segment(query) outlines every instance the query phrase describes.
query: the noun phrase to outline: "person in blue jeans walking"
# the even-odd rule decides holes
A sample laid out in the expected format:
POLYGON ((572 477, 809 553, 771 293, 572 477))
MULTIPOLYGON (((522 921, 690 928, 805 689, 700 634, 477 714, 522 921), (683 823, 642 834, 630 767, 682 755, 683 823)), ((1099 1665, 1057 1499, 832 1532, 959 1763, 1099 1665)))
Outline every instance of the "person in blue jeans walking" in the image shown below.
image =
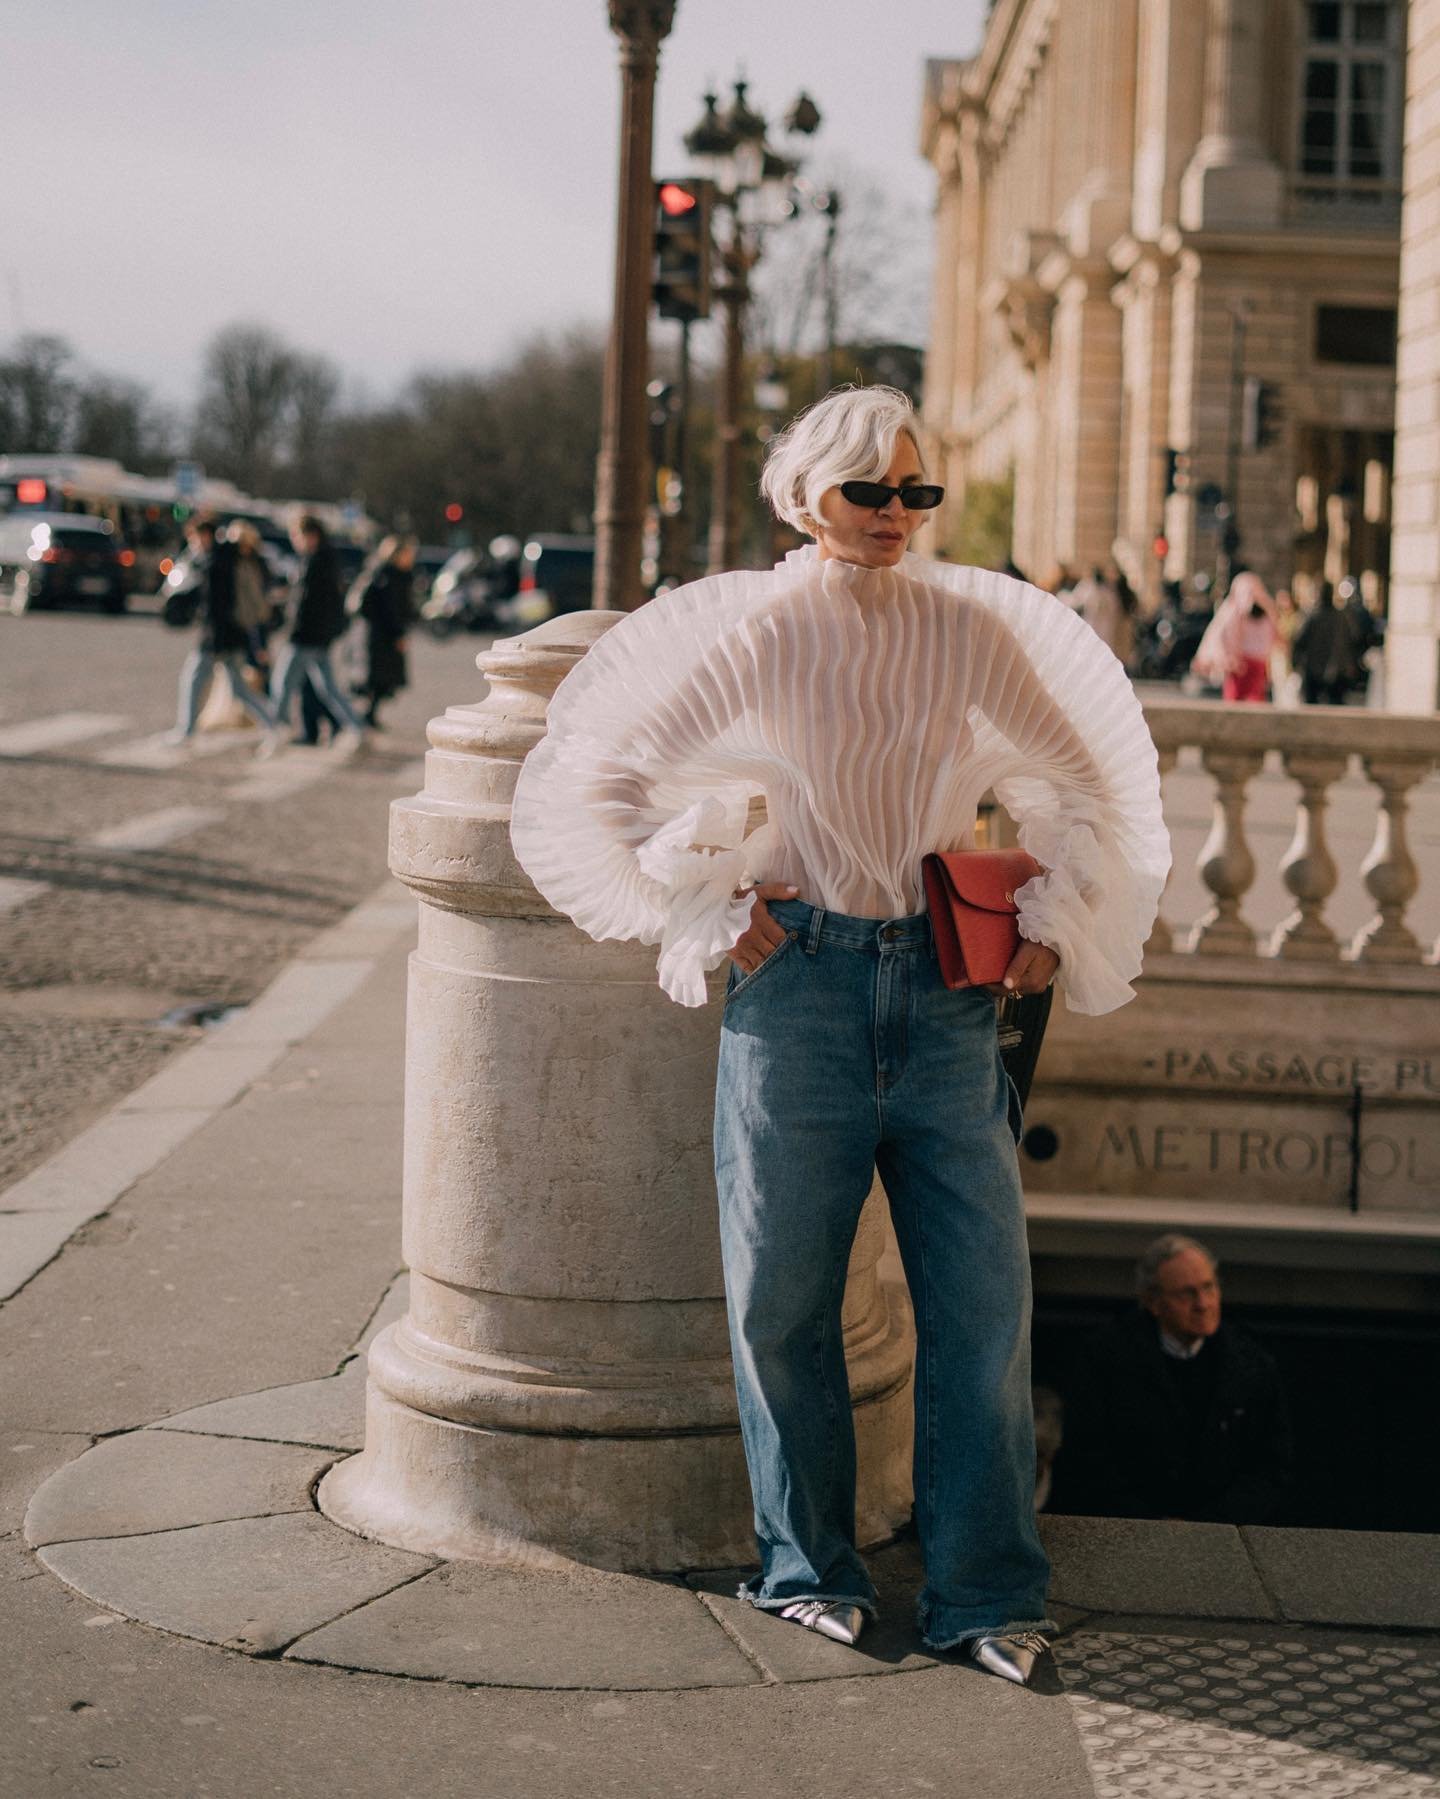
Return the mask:
POLYGON ((344 631, 348 623, 338 568, 322 520, 307 513, 297 521, 292 536, 302 564, 294 588, 294 609, 288 639, 272 674, 271 695, 281 725, 287 723, 295 697, 308 682, 344 729, 353 748, 366 739, 367 727, 339 686, 330 658, 330 646, 344 631))
POLYGON ((855 1530, 856 1461, 840 1316, 851 1243, 877 1168, 887 1195, 916 1315, 914 1508, 926 1573, 917 1611, 925 1643, 1025 1683, 1047 1648, 1047 1565, 1034 1520, 1035 1456, 1029 1363, 1030 1282, 1018 1156, 1020 1109, 999 1057, 994 993, 944 988, 924 907, 923 856, 973 846, 978 801, 993 788, 1043 872, 1015 892, 1022 942, 1000 989, 1030 994, 1057 980, 1071 1010, 1101 1014, 1129 1000, 1170 862, 1154 748, 1122 666, 1082 620, 1051 596, 1007 576, 914 556, 908 541, 944 492, 925 478, 910 401, 888 388, 834 391, 771 443, 762 486, 777 514, 816 540, 771 570, 710 576, 622 618, 559 686, 513 797, 512 844, 540 893, 595 938, 632 937, 658 946, 660 986, 679 1004, 706 1004, 708 974, 727 960, 713 1136, 720 1233, 739 1417, 753 1495, 759 1571, 741 1590, 750 1603, 846 1643, 856 1643, 877 1605, 855 1530))
POLYGON ((166 740, 176 746, 189 744, 194 735, 205 690, 217 665, 224 667, 235 699, 253 716, 264 732, 257 753, 264 758, 272 754, 280 740, 276 717, 264 700, 251 689, 245 677, 251 639, 238 603, 236 546, 219 540, 214 519, 204 517, 191 520, 186 528, 193 580, 199 591, 200 639, 184 662, 179 679, 176 725, 166 740))

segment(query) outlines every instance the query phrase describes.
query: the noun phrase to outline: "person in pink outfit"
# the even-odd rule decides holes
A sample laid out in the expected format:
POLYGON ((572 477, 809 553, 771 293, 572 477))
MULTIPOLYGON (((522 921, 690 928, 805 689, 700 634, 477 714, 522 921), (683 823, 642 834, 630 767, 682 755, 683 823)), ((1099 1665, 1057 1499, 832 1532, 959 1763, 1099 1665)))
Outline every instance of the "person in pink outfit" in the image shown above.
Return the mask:
POLYGON ((1263 702, 1269 698, 1269 663, 1279 635, 1274 601, 1258 575, 1248 571, 1238 574, 1206 631, 1191 665, 1204 679, 1222 682, 1222 697, 1228 701, 1263 702))

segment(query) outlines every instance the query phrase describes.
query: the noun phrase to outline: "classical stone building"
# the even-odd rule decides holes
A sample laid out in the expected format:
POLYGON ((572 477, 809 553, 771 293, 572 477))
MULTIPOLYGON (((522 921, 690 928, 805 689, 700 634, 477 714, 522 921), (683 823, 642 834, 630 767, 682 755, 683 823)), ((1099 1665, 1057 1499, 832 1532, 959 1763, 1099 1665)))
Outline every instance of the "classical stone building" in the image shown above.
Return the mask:
POLYGON ((924 421, 951 491, 939 536, 963 555, 978 519, 1004 509, 1013 480, 1013 556, 1035 578, 1062 562, 1078 568, 1114 556, 1152 604, 1164 579, 1218 568, 1233 531, 1241 558, 1278 584, 1356 573, 1375 602, 1384 603, 1389 576, 1406 8, 1403 0, 994 0, 977 55, 928 64, 921 144, 938 175, 936 278, 924 421), (1174 451, 1178 490, 1166 493, 1174 451))
POLYGON ((1395 463, 1393 575, 1386 646, 1388 702, 1393 708, 1421 712, 1440 706, 1440 400, 1440 141, 1440 0, 1410 0, 1404 171, 1405 176, 1395 463))

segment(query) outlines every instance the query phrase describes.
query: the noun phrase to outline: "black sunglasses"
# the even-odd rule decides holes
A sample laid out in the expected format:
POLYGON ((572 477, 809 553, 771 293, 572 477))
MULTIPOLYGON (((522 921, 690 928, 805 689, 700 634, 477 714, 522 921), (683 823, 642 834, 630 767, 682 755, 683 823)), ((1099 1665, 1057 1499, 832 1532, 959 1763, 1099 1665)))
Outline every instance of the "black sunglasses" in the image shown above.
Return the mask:
POLYGON ((930 510, 938 507, 944 498, 945 490, 943 486, 928 484, 909 484, 898 486, 863 480, 850 480, 839 484, 839 491, 846 501, 861 508, 881 509, 888 505, 892 498, 898 496, 906 510, 930 510))

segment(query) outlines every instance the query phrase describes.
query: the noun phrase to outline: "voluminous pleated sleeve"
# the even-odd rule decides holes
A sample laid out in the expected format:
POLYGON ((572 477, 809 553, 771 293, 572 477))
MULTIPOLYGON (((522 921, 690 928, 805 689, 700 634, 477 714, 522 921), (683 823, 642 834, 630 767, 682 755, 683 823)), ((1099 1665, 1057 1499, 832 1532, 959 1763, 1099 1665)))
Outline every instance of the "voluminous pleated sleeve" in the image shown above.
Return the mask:
POLYGON ((744 621, 776 591, 776 576, 768 572, 728 574, 697 581, 628 615, 598 640, 557 689, 548 710, 547 735, 526 759, 513 800, 511 838, 517 857, 545 899, 597 940, 632 939, 659 946, 659 984, 672 999, 694 1007, 706 1001, 705 974, 719 965, 748 924, 754 896, 736 889, 760 879, 772 839, 769 827, 744 836, 748 804, 760 785, 737 778, 733 742, 744 715, 752 661, 744 621))
POLYGON ((931 564, 931 578, 986 605, 993 623, 986 663, 972 674, 972 699, 983 720, 976 725, 975 753, 995 762, 992 788, 1016 822, 1021 843, 1048 871, 1017 890, 1021 934, 1054 950, 1061 959, 1057 980, 1072 1010, 1095 1015, 1129 1001, 1170 866, 1170 843, 1163 817, 1157 757, 1137 696, 1120 662, 1084 622, 1054 597, 1029 585, 988 571, 931 564))

